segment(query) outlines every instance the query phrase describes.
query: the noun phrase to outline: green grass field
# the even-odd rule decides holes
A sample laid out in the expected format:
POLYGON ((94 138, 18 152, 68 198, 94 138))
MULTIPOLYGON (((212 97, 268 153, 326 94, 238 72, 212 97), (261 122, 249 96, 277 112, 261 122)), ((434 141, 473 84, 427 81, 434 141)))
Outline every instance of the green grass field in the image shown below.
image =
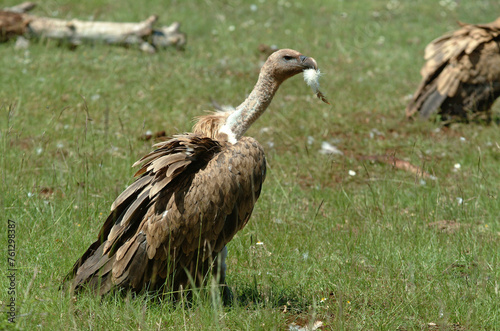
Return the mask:
MULTIPOLYGON (((160 15, 160 25, 180 21, 189 38, 185 52, 169 49, 150 56, 135 49, 85 44, 73 51, 50 40, 33 41, 28 50, 15 50, 13 42, 0 45, 0 164, 1 258, 0 297, 3 312, 9 310, 8 219, 15 221, 16 324, 0 319, 0 329, 41 330, 164 330, 286 330, 322 323, 323 330, 500 330, 500 131, 497 124, 456 124, 444 129, 436 122, 407 122, 404 117, 406 102, 419 83, 424 49, 429 41, 457 27, 456 21, 483 23, 493 21, 500 12, 499 1, 369 1, 267 0, 243 1, 40 1, 34 15, 117 21, 139 21, 154 13, 160 15), (322 71, 322 90, 333 105, 322 104, 298 76, 284 83, 265 115, 247 132, 265 147, 269 165, 266 182, 249 224, 229 243, 228 280, 237 300, 231 308, 222 306, 212 287, 199 291, 190 304, 159 302, 146 296, 97 298, 86 293, 75 298, 58 287, 75 261, 95 239, 114 199, 133 179, 132 163, 150 150, 153 142, 139 139, 147 130, 173 134, 190 130, 193 118, 212 108, 211 99, 223 104, 238 105, 254 85, 264 57, 258 51, 259 43, 295 49, 316 59, 322 71), (431 173, 438 180, 424 179, 386 163, 370 161, 369 156, 391 155, 431 173), (343 151, 343 155, 320 155, 321 143, 328 142, 343 151)), ((492 109, 496 120, 500 115, 498 103, 492 109)), ((5 0, 0 7, 19 3, 5 0)))

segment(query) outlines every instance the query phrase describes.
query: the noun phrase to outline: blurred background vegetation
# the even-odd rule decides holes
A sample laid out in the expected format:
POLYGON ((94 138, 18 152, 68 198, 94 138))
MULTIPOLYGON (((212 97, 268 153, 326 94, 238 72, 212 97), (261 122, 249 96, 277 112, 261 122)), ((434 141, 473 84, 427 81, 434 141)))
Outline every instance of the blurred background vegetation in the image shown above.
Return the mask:
MULTIPOLYGON (((323 329, 398 330, 429 329, 474 330, 500 328, 499 290, 500 136, 497 124, 456 124, 443 128, 439 122, 408 122, 404 117, 404 108, 419 82, 424 48, 432 39, 457 28, 457 20, 482 24, 495 20, 500 12, 499 1, 386 1, 255 0, 251 1, 47 1, 39 2, 32 14, 57 18, 111 21, 140 21, 152 14, 160 15, 159 26, 179 21, 189 40, 184 51, 169 49, 150 55, 131 48, 86 43, 73 50, 52 40, 34 40, 27 49, 16 49, 13 42, 0 44, 0 204, 3 228, 0 240, 3 254, 7 254, 7 218, 16 221, 18 329, 186 329, 269 330, 319 326, 323 329), (283 84, 268 110, 248 132, 265 147, 270 171, 249 225, 229 243, 228 282, 238 299, 233 307, 223 307, 209 291, 189 305, 157 302, 146 296, 96 298, 88 293, 76 298, 57 289, 63 277, 96 236, 114 199, 132 180, 131 164, 151 149, 152 141, 141 138, 148 132, 164 131, 169 135, 190 130, 193 118, 213 108, 212 101, 235 106, 252 90, 265 56, 258 49, 262 45, 292 48, 316 59, 322 72, 322 90, 333 105, 322 104, 298 76, 283 84), (378 160, 385 154, 422 169, 438 179, 425 178, 378 160), (343 154, 320 154, 326 144, 337 147, 343 154)), ((6 310, 8 278, 0 277, 2 307, 6 310)), ((494 119, 499 120, 499 104, 493 106, 494 119)), ((11 6, 18 2, 6 0, 0 6, 11 6)), ((0 322, 0 327, 11 328, 10 324, 0 322)))

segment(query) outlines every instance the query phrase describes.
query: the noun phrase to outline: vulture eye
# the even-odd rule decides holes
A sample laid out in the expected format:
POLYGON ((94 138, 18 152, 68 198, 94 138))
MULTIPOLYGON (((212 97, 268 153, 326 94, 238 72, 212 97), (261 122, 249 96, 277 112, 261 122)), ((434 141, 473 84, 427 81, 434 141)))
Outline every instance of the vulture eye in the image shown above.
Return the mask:
POLYGON ((285 54, 284 58, 286 61, 290 61, 294 59, 294 57, 286 55, 285 54))

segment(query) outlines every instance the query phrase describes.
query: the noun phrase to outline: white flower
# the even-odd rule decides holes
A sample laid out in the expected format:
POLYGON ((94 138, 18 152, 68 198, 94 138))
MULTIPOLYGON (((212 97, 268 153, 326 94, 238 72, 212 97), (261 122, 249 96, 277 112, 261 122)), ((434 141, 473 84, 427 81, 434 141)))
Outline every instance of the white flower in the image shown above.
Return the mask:
POLYGON ((357 173, 353 170, 349 170, 348 172, 349 176, 355 176, 356 174, 357 173))
POLYGON ((454 168, 457 169, 457 170, 461 168, 461 165, 459 163, 455 163, 457 164, 454 164, 454 168))

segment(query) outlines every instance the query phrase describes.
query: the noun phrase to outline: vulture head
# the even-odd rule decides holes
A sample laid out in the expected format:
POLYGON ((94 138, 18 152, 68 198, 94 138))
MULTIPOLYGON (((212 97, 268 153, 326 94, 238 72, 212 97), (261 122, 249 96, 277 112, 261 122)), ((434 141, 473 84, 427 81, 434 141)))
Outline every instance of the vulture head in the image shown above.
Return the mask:
POLYGON ((297 51, 290 49, 282 49, 271 54, 265 63, 261 71, 263 73, 272 77, 281 83, 287 79, 306 70, 311 69, 316 71, 318 69, 316 61, 313 58, 303 55, 297 51))
POLYGON ((319 81, 320 73, 316 62, 313 58, 305 56, 297 51, 290 49, 282 49, 271 54, 261 69, 258 80, 254 88, 248 97, 232 112, 226 112, 221 121, 216 124, 207 125, 207 120, 200 121, 196 126, 195 131, 200 131, 200 127, 216 127, 215 133, 207 136, 215 136, 218 134, 225 134, 229 142, 234 143, 240 138, 252 124, 267 108, 281 84, 287 79, 300 73, 304 73, 304 78, 307 83, 321 100, 327 103, 329 103, 319 89, 319 81))

